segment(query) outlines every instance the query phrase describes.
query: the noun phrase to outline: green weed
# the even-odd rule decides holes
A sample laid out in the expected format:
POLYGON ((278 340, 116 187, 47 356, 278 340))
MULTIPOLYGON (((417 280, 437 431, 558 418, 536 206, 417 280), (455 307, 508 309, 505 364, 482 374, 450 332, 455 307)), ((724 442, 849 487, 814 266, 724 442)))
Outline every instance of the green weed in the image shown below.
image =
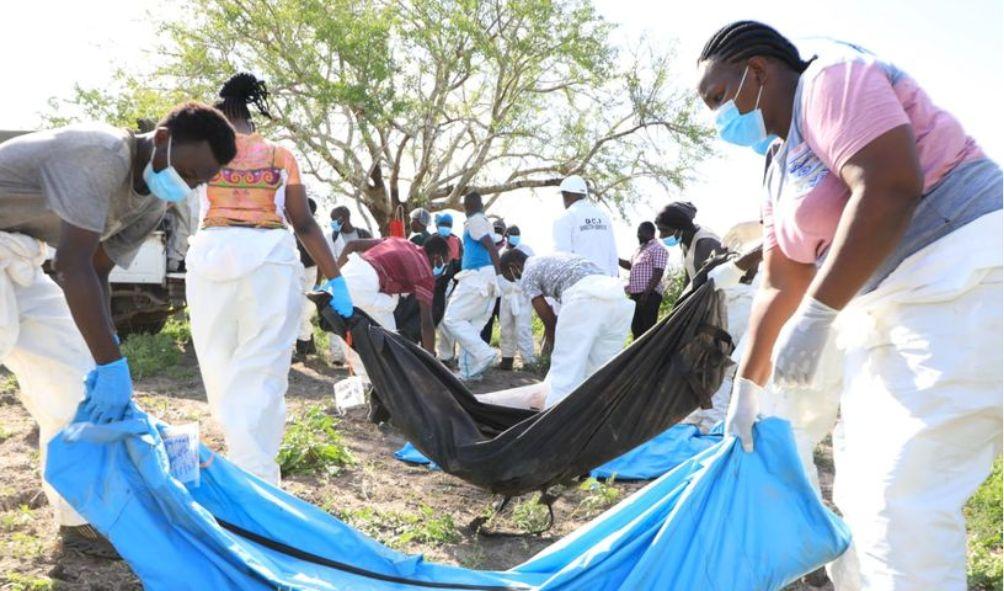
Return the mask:
POLYGON ((534 534, 540 533, 548 528, 550 518, 548 510, 546 506, 539 502, 540 498, 540 493, 536 493, 525 498, 516 504, 513 510, 512 519, 515 526, 527 533, 534 534))
POLYGON ((172 379, 182 379, 192 377, 193 373, 192 369, 178 367, 185 349, 191 342, 191 328, 187 319, 172 318, 168 319, 161 331, 156 334, 137 333, 129 335, 121 345, 122 352, 129 360, 130 369, 134 379, 140 379, 164 373, 172 379))
POLYGON ((588 493, 581 501, 576 509, 576 513, 581 512, 588 516, 597 514, 605 510, 617 502, 620 498, 622 494, 614 485, 616 475, 603 482, 591 477, 579 484, 579 490, 588 493))
POLYGON ((337 475, 342 467, 355 464, 355 459, 344 444, 341 435, 336 429, 339 421, 326 413, 321 405, 313 405, 306 408, 303 413, 287 425, 277 459, 283 476, 299 473, 313 473, 318 472, 329 475, 337 475))
POLYGON ((31 575, 25 575, 13 572, 9 572, 4 575, 4 584, 3 589, 13 591, 47 591, 55 589, 55 585, 53 581, 47 577, 38 577, 31 575))
POLYGON ((19 387, 16 377, 11 373, 4 371, 0 375, 0 395, 15 395, 19 387))
POLYGON ((1004 551, 1002 551, 1004 511, 1004 483, 1002 481, 1002 462, 999 456, 994 465, 993 472, 968 502, 964 510, 967 521, 968 537, 968 587, 972 590, 987 591, 1004 589, 1004 551))
POLYGON ((41 539, 33 535, 23 532, 15 532, 10 535, 8 543, 11 552, 11 555, 21 559, 35 558, 42 555, 45 549, 45 544, 41 539))
POLYGON ((4 512, 0 516, 0 530, 11 532, 17 529, 31 524, 34 519, 34 512, 29 506, 22 504, 18 509, 4 512))
POLYGON ((419 506, 418 511, 409 513, 397 511, 388 511, 367 507, 337 512, 340 518, 390 547, 400 549, 412 543, 423 544, 457 543, 461 537, 451 516, 447 514, 439 514, 433 509, 425 504, 419 506))

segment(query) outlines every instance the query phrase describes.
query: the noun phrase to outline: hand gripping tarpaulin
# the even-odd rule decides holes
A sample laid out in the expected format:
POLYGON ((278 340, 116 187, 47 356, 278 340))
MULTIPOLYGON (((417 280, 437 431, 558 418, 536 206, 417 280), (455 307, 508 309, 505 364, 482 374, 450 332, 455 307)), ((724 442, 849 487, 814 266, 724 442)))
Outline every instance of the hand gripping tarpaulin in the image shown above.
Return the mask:
MULTIPOLYGON (((722 328, 725 316, 722 300, 710 283, 694 291, 673 312, 582 383, 560 403, 540 413, 482 403, 439 361, 401 336, 385 331, 359 310, 347 323, 353 344, 373 384, 375 402, 386 409, 392 424, 404 433, 411 443, 444 471, 496 493, 515 496, 582 475, 653 438, 700 406, 707 406, 730 364, 731 340, 722 328)), ((347 324, 315 293, 315 299, 328 327, 340 333, 347 324)))
MULTIPOLYGON (((659 435, 634 449, 590 471, 589 475, 597 479, 634 480, 650 480, 658 477, 704 450, 722 441, 723 437, 722 423, 719 423, 709 434, 703 434, 697 426, 689 424, 674 425, 659 435)), ((394 453, 395 458, 407 463, 425 465, 433 470, 439 470, 438 465, 428 459, 410 443, 406 444, 394 453)))
POLYGON ((323 511, 244 472, 204 448, 199 451, 203 467, 198 485, 185 485, 172 478, 157 423, 135 409, 121 422, 108 425, 72 424, 50 442, 46 477, 58 491, 116 547, 148 590, 251 590, 255 589, 380 591, 429 589, 499 589, 663 591, 700 589, 710 591, 774 590, 836 558, 850 544, 847 527, 821 504, 802 470, 788 422, 768 418, 755 425, 756 451, 747 455, 731 437, 687 461, 577 531, 510 571, 478 571, 432 563, 388 549, 323 511))

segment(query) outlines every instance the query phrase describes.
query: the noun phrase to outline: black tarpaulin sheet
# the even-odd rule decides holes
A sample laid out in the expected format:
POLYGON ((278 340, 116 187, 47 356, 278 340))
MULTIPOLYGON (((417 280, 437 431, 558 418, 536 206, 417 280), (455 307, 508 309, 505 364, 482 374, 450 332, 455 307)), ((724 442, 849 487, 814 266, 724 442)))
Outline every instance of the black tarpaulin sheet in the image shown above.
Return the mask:
POLYGON ((656 436, 700 406, 707 407, 731 362, 732 343, 725 329, 725 306, 710 282, 690 293, 673 312, 596 372, 558 404, 541 412, 483 404, 440 362, 418 346, 382 328, 358 309, 352 319, 345 321, 326 305, 326 293, 314 296, 328 327, 338 333, 351 332, 351 344, 359 355, 374 386, 374 399, 389 412, 390 421, 424 454, 447 472, 490 491, 512 497, 580 476, 656 436))

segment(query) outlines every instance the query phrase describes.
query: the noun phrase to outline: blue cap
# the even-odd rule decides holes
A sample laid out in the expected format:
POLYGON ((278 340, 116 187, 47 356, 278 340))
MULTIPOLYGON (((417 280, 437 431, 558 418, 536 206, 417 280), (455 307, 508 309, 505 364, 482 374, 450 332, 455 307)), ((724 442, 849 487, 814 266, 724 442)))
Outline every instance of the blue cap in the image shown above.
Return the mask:
POLYGON ((452 227, 453 221, 452 215, 449 213, 436 214, 436 226, 448 226, 452 227))

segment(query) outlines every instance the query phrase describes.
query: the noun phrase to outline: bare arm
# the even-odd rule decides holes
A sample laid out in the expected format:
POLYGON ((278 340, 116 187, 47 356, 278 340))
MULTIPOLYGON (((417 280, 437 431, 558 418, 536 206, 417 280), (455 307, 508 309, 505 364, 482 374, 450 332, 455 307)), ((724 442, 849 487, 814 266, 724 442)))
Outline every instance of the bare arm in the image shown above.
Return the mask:
POLYGON ((346 244, 338 258, 336 265, 339 270, 346 262, 349 255, 353 253, 364 252, 375 246, 383 241, 383 239, 360 239, 358 240, 354 240, 346 244))
POLYGON ((863 285, 901 240, 923 191, 923 176, 916 150, 916 142, 910 125, 903 125, 895 128, 878 137, 854 155, 840 170, 840 176, 851 190, 851 196, 842 214, 827 258, 809 289, 809 294, 820 302, 837 310, 841 309, 856 295, 863 285))
POLYGON ((100 237, 98 233, 76 227, 66 222, 62 222, 60 239, 53 264, 72 316, 96 363, 102 365, 118 360, 122 357, 115 339, 108 298, 107 275, 110 269, 104 270, 110 260, 101 248, 102 255, 98 255, 100 237), (102 274, 95 266, 96 260, 102 265, 102 274))
POLYGON ((337 276, 338 272, 333 255, 322 232, 310 212, 305 189, 303 185, 288 185, 286 189, 286 196, 285 209, 296 235, 318 267, 320 273, 324 276, 330 278, 337 276))
POLYGON ((652 276, 641 297, 641 301, 645 301, 654 291, 661 281, 664 274, 664 269, 660 268, 655 268, 653 271, 652 276))
POLYGON ((422 347, 431 354, 436 355, 435 344, 435 331, 432 306, 430 304, 419 301, 422 347))
POLYGON ((497 276, 501 274, 501 267, 500 260, 497 249, 489 234, 482 237, 479 241, 489 252, 497 276))
POLYGON ((542 348, 542 352, 549 355, 553 349, 555 336, 556 320, 556 316, 551 307, 543 296, 538 296, 532 299, 533 308, 544 325, 545 333, 544 342, 542 348))
POLYGON ((93 265, 96 272, 103 291, 107 317, 110 323, 109 329, 113 334, 117 334, 117 330, 114 325, 113 316, 111 308, 111 301, 112 293, 109 278, 111 271, 115 268, 115 263, 107 254, 103 246, 99 244, 93 259, 93 265))
POLYGON ((628 260, 619 258, 618 261, 619 266, 624 269, 630 271, 632 267, 632 263, 628 260))
POLYGON ((815 273, 815 265, 799 263, 788 258, 776 248, 765 251, 765 280, 755 297, 751 312, 747 337, 749 345, 743 353, 738 369, 738 376, 764 386, 771 375, 771 356, 775 341, 782 327, 798 306, 815 273))
POLYGON ((718 252, 725 251, 720 242, 712 238, 703 238, 694 243, 694 268, 699 270, 709 258, 718 252))

